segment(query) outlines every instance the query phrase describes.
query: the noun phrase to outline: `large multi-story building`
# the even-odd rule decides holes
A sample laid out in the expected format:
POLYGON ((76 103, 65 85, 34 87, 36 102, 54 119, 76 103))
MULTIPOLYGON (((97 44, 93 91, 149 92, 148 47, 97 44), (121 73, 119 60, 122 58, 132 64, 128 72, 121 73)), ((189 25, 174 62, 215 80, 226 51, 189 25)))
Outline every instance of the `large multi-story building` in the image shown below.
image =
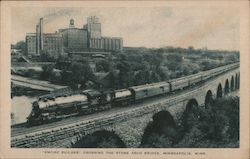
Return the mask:
POLYGON ((88 48, 88 35, 87 30, 78 28, 77 29, 74 25, 74 20, 72 19, 71 18, 69 28, 63 29, 59 29, 59 34, 60 32, 63 36, 63 42, 64 48, 66 52, 78 51, 82 51, 88 48))
POLYGON ((84 27, 86 30, 87 28, 88 34, 88 38, 91 39, 91 38, 100 39, 101 37, 101 23, 99 22, 99 18, 95 17, 96 16, 92 16, 87 18, 87 23, 84 27))
POLYGON ((59 55, 60 54, 63 52, 63 38, 62 34, 56 33, 43 33, 43 19, 41 18, 38 25, 36 27, 36 33, 28 33, 26 36, 26 46, 27 54, 30 55, 40 55, 42 52, 47 53, 59 55))
POLYGON ((102 37, 101 28, 101 24, 98 17, 92 16, 87 18, 87 24, 82 27, 84 28, 76 28, 74 25, 74 20, 72 19, 71 18, 69 28, 63 29, 59 29, 59 32, 63 34, 64 47, 67 52, 75 52, 96 51, 121 51, 123 47, 123 42, 122 38, 114 37, 102 37))
POLYGON ((95 17, 96 16, 92 16, 87 18, 87 24, 82 27, 84 28, 76 28, 74 25, 74 21, 72 18, 70 21, 69 27, 65 29, 59 29, 59 33, 43 33, 43 18, 41 18, 36 28, 36 33, 30 33, 26 35, 26 41, 27 51, 28 55, 38 55, 42 52, 54 53, 59 54, 63 52, 71 53, 74 52, 80 52, 103 51, 121 51, 123 47, 123 42, 122 38, 114 37, 102 37, 101 30, 101 23, 99 22, 99 18, 95 17))

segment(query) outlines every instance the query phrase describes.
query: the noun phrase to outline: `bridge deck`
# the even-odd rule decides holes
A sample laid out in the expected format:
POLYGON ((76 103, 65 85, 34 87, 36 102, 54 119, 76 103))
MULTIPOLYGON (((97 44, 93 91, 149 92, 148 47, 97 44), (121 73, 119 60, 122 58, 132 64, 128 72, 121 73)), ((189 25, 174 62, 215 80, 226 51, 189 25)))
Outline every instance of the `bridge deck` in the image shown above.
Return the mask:
POLYGON ((18 86, 28 87, 28 88, 40 90, 47 91, 51 91, 59 89, 67 88, 67 86, 63 86, 52 84, 47 81, 38 80, 30 78, 18 76, 19 75, 11 75, 11 79, 12 83, 18 86))

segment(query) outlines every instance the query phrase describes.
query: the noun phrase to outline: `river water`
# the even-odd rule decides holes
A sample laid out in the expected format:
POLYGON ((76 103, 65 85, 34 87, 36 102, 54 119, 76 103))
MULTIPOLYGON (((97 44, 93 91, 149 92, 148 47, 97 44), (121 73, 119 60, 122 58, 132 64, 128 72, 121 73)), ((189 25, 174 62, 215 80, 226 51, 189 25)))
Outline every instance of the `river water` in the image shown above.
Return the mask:
POLYGON ((32 108, 32 104, 36 99, 36 97, 24 96, 16 96, 12 98, 11 103, 11 113, 13 114, 12 119, 12 124, 16 124, 26 122, 26 119, 30 113, 32 108))

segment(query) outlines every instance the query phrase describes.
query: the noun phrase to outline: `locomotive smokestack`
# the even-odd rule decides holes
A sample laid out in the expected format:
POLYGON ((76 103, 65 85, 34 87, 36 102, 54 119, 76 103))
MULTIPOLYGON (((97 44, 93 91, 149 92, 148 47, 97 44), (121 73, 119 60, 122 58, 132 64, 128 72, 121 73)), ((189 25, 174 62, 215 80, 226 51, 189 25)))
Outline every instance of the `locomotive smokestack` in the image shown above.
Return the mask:
POLYGON ((43 48, 43 18, 40 18, 40 49, 42 52, 43 48))

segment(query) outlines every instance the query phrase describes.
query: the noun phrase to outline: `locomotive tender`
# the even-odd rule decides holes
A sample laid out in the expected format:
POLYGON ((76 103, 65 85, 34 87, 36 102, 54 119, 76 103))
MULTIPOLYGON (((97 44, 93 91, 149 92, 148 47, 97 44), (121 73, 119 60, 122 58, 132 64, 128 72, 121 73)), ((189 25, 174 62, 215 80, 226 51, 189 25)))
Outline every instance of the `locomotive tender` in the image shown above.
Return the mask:
POLYGON ((183 77, 166 81, 143 85, 130 87, 127 89, 123 89, 111 91, 101 92, 94 90, 86 90, 76 94, 71 94, 52 96, 46 96, 35 101, 32 106, 32 110, 30 114, 27 118, 27 126, 39 125, 44 123, 62 119, 70 116, 77 115, 88 114, 100 111, 111 109, 111 107, 123 106, 142 101, 144 99, 161 95, 163 95, 187 88, 205 80, 223 73, 229 70, 239 67, 239 63, 235 63, 228 65, 224 66, 214 69, 183 77))

